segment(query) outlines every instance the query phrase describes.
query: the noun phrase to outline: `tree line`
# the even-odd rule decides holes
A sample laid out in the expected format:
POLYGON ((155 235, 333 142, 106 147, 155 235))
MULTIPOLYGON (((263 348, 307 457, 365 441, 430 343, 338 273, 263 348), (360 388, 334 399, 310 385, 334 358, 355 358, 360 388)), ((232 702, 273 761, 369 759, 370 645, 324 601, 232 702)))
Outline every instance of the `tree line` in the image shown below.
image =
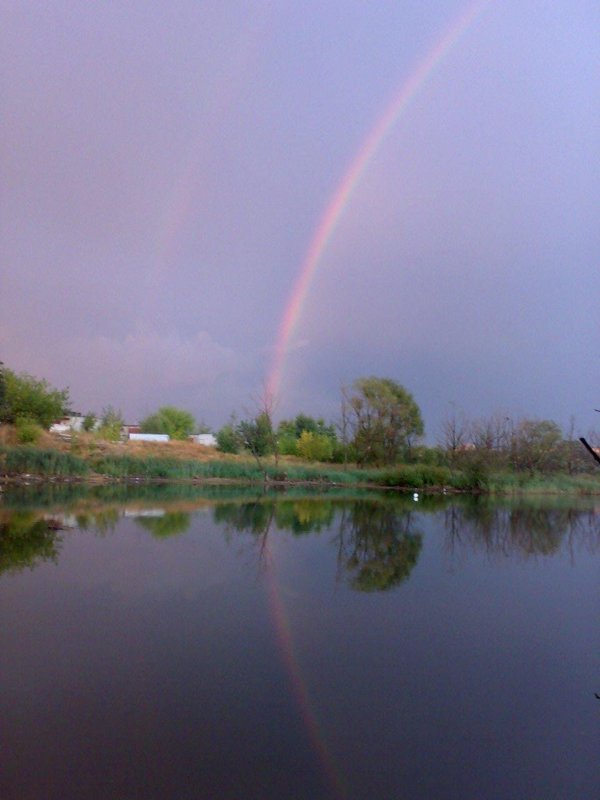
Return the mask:
MULTIPOLYGON (((249 453, 260 463, 266 457, 294 456, 309 461, 356 464, 360 466, 390 466, 400 463, 422 463, 472 471, 511 470, 530 474, 560 472, 574 474, 594 470, 593 462, 574 436, 574 423, 565 434, 555 421, 544 419, 523 418, 516 420, 498 412, 486 418, 470 419, 463 413, 454 410, 443 419, 435 447, 423 446, 424 424, 420 409, 413 396, 405 387, 392 379, 372 376, 357 379, 350 385, 342 388, 339 417, 333 423, 302 413, 276 424, 274 420, 274 398, 264 396, 256 405, 256 409, 239 420, 234 416, 216 432, 217 448, 224 453, 249 453)), ((15 425, 20 442, 35 442, 37 433, 71 412, 68 389, 58 390, 42 379, 5 368, 0 361, 0 423, 15 425)), ((173 439, 185 440, 193 433, 211 431, 188 411, 167 404, 140 421, 141 432, 168 434, 173 439)), ((99 416, 89 411, 83 419, 83 429, 107 440, 119 440, 124 423, 122 412, 109 405, 99 416)), ((593 445, 598 443, 596 433, 588 436, 593 445)))

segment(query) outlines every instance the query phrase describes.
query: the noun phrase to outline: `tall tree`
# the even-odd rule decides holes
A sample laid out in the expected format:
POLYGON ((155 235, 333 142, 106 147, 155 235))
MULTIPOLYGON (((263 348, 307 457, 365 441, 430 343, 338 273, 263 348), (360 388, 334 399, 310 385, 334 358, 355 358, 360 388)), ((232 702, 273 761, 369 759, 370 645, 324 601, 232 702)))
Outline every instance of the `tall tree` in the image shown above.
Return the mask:
POLYGON ((53 387, 44 379, 38 379, 26 373, 17 374, 11 370, 3 368, 2 373, 4 397, 2 413, 4 422, 14 422, 18 418, 28 418, 45 428, 49 428, 52 423, 68 412, 69 394, 68 389, 58 390, 53 387))
POLYGON ((451 410, 443 419, 441 425, 441 429, 438 441, 441 447, 445 452, 451 466, 454 466, 459 456, 463 454, 469 442, 469 436, 470 428, 469 423, 463 412, 457 412, 453 404, 451 410))
POLYGON ((244 420, 239 423, 237 430, 239 436, 244 446, 254 457, 260 465, 261 458, 274 452, 274 437, 272 425, 269 415, 264 412, 260 412, 254 419, 244 420))
POLYGON ((532 474, 537 471, 546 472, 557 470, 561 465, 561 454, 563 439, 561 430, 557 423, 551 420, 538 420, 524 419, 519 422, 514 433, 513 447, 514 455, 514 464, 517 469, 526 470, 532 474))
POLYGON ((140 424, 142 432, 147 433, 167 434, 173 439, 180 440, 184 440, 194 432, 196 423, 192 414, 184 410, 179 409, 173 406, 163 406, 156 412, 145 418, 140 424))
POLYGON ((343 389, 343 404, 353 438, 352 442, 358 463, 393 464, 402 455, 409 455, 411 447, 417 438, 425 432, 420 410, 411 393, 398 383, 388 378, 367 377, 357 379, 351 386, 343 389))
POLYGON ((236 431, 242 444, 255 458, 260 469, 264 469, 261 460, 265 456, 273 454, 277 465, 278 461, 278 446, 277 435, 273 423, 273 416, 275 405, 275 399, 265 386, 260 397, 255 401, 257 409, 253 416, 239 423, 236 431))

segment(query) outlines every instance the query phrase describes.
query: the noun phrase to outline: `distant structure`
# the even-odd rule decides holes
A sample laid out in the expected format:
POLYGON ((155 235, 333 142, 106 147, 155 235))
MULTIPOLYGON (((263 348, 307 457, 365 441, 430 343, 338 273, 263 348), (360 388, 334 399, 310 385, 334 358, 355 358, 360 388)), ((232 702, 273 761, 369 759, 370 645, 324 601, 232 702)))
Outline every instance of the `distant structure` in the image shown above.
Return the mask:
POLYGON ((208 433, 204 433, 202 434, 194 434, 189 437, 189 439, 197 444, 203 445, 209 447, 217 447, 217 440, 214 434, 208 433))
POLYGON ((124 424, 121 429, 121 436, 127 440, 131 434, 141 433, 141 428, 139 424, 124 424))
POLYGON ((66 415, 51 425, 49 429, 50 433, 63 434, 70 434, 74 431, 80 433, 83 429, 84 416, 79 414, 74 414, 72 415, 66 415))
POLYGON ((129 440, 132 441, 159 442, 165 443, 170 441, 170 436, 167 434, 145 433, 129 433, 129 440))

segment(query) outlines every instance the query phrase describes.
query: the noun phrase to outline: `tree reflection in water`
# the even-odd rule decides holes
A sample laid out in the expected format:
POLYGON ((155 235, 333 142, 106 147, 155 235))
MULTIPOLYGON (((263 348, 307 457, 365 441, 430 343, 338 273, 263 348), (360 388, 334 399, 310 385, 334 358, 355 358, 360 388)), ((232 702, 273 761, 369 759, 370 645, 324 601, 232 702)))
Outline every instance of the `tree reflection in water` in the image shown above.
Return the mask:
POLYGON ((338 550, 338 563, 350 576, 350 586, 361 591, 378 591, 392 588, 408 578, 418 559, 422 544, 422 533, 415 529, 415 520, 411 511, 399 511, 398 504, 364 500, 340 503, 319 499, 289 500, 258 500, 253 503, 218 505, 214 512, 215 521, 225 524, 229 530, 249 533, 259 538, 261 558, 267 554, 267 538, 273 523, 280 529, 299 535, 334 529, 338 550), (336 523, 336 509, 340 511, 338 527, 336 523))
POLYGON ((27 568, 32 569, 40 563, 48 561, 57 562, 61 538, 57 529, 51 525, 50 521, 33 512, 15 512, 10 515, 7 520, 0 522, 0 573, 17 573, 27 568))
POLYGON ((394 505, 358 500, 342 513, 338 535, 338 564, 351 575, 350 586, 361 591, 383 591, 397 586, 408 578, 417 562, 422 548, 423 534, 415 525, 415 517, 412 511, 399 512, 394 505))
POLYGON ((514 503, 481 498, 473 502, 462 504, 453 504, 445 510, 445 520, 447 549, 454 550, 461 546, 471 550, 483 550, 489 554, 505 558, 515 555, 521 557, 550 556, 567 547, 572 557, 576 546, 584 546, 590 552, 596 552, 600 543, 600 517, 596 509, 581 509, 558 505, 548 507, 548 499, 536 502, 524 500, 514 503))
MULTIPOLYGON (((355 499, 321 496, 283 497, 260 495, 250 501, 231 500, 213 505, 213 518, 228 539, 235 533, 249 534, 262 563, 268 558, 268 540, 271 530, 289 531, 294 537, 320 533, 332 536, 338 552, 338 567, 352 588, 362 591, 382 591, 399 585, 409 577, 420 556, 423 542, 422 526, 429 515, 443 520, 447 551, 483 552, 497 558, 525 558, 550 556, 566 550, 573 559, 577 551, 596 553, 600 547, 600 510, 588 499, 577 502, 577 498, 492 498, 486 497, 426 498, 416 506, 409 497, 394 496, 355 499)), ((137 516, 120 503, 100 504, 92 509, 81 500, 68 512, 29 509, 10 510, 6 502, 0 516, 0 574, 18 572, 48 561, 57 561, 63 538, 61 528, 89 529, 98 537, 115 531, 123 515, 133 516, 136 522, 155 537, 166 537, 185 533, 192 525, 193 507, 182 510, 174 504, 160 503, 160 513, 152 516, 142 506, 137 516)))
POLYGON ((142 515, 135 517, 135 521, 157 538, 163 538, 178 535, 186 532, 190 526, 191 522, 191 517, 189 513, 182 511, 172 511, 156 516, 144 516, 142 515))

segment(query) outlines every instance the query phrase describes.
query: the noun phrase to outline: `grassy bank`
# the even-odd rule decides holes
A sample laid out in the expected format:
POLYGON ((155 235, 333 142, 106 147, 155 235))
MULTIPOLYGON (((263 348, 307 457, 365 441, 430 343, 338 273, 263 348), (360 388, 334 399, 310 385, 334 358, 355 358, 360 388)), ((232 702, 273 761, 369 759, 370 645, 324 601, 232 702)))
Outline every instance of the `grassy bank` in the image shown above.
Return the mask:
POLYGON ((92 452, 84 456, 79 456, 53 449, 42 449, 27 445, 11 447, 0 447, 0 473, 8 478, 32 476, 43 478, 88 478, 97 477, 121 480, 215 480, 253 482, 297 482, 349 484, 369 482, 376 474, 372 471, 353 469, 349 470, 323 465, 264 462, 259 465, 256 461, 242 458, 230 458, 192 459, 183 457, 92 452))
POLYGON ((167 451, 163 456, 153 452, 128 451, 125 447, 117 448, 95 447, 75 452, 47 447, 42 449, 31 445, 5 446, 0 446, 0 477, 10 481, 26 480, 30 478, 41 480, 178 481, 226 481, 242 483, 298 483, 351 486, 370 486, 401 490, 479 492, 497 494, 550 493, 572 493, 589 494, 600 493, 600 476, 586 474, 574 476, 564 474, 534 475, 509 471, 490 473, 479 470, 452 470, 448 467, 424 464, 408 464, 385 469, 363 469, 326 464, 304 463, 289 459, 267 460, 261 463, 239 456, 221 456, 213 450, 205 456, 197 450, 167 451), (196 452, 198 457, 190 459, 189 452, 196 452))

